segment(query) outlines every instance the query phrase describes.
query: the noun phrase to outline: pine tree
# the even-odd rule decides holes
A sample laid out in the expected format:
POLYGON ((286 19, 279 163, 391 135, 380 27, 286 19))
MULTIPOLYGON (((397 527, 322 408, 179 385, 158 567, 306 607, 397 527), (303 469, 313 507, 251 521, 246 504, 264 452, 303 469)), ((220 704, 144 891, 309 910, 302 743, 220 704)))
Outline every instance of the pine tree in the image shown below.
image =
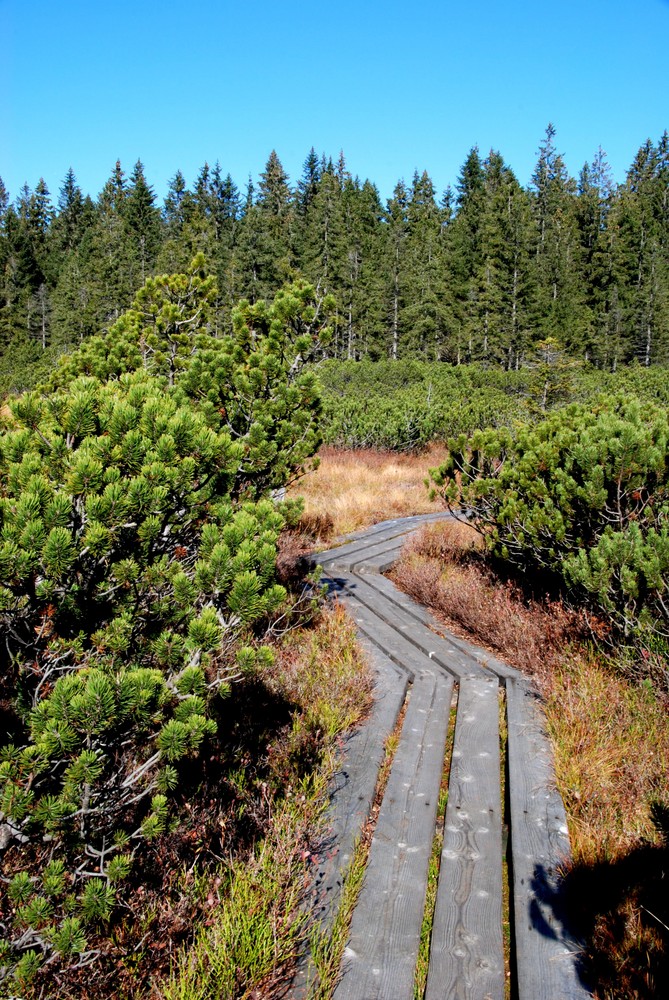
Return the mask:
POLYGON ((9 338, 10 322, 10 293, 9 289, 10 271, 10 248, 7 229, 9 204, 9 195, 4 183, 0 177, 0 348, 4 347, 9 338))
POLYGON ((404 181, 400 180, 395 187, 392 198, 388 201, 384 219, 387 230, 386 243, 386 273, 388 278, 387 309, 390 340, 387 351, 393 360, 397 360, 400 353, 401 332, 400 325, 400 315, 403 310, 408 282, 408 276, 406 272, 406 258, 409 229, 408 204, 409 196, 404 181))
POLYGON ((200 756, 209 740, 227 737, 218 704, 239 674, 271 663, 272 652, 258 644, 267 624, 285 602, 285 590, 275 582, 276 541, 284 518, 267 494, 299 473, 318 446, 319 391, 314 375, 305 365, 317 353, 329 304, 314 297, 314 290, 301 282, 279 292, 272 304, 242 305, 233 317, 234 336, 217 338, 208 331, 217 288, 198 257, 187 272, 148 279, 129 310, 106 336, 92 336, 64 359, 45 387, 14 400, 0 432, 0 619, 4 637, 0 668, 21 692, 25 722, 20 745, 1 748, 0 799, 3 843, 24 844, 34 860, 33 843, 49 842, 48 863, 13 875, 7 888, 14 908, 4 931, 3 965, 15 965, 29 944, 47 959, 85 949, 83 926, 108 920, 136 856, 169 826, 171 796, 181 781, 180 765, 200 756), (25 932, 32 924, 41 930, 37 938, 25 932))
POLYGON ((539 340, 547 336, 555 336, 571 350, 578 351, 583 341, 583 331, 586 324, 584 292, 580 279, 581 269, 580 249, 576 219, 575 185, 567 172, 562 156, 557 153, 554 141, 555 129, 550 123, 540 148, 538 160, 532 179, 533 204, 537 231, 534 276, 534 310, 533 325, 539 340))
POLYGON ((135 285, 143 283, 153 267, 160 242, 160 214, 155 204, 155 196, 152 188, 147 184, 142 163, 139 159, 134 168, 124 202, 123 221, 128 240, 131 266, 136 274, 135 285))
POLYGON ((616 304, 622 316, 622 326, 626 333, 625 361, 635 358, 645 366, 669 358, 669 268, 667 262, 667 252, 669 248, 669 228, 667 224, 667 171, 662 152, 662 141, 656 150, 649 139, 640 149, 611 209, 609 220, 613 286, 616 292, 616 304))
POLYGON ((444 324, 443 304, 444 296, 441 227, 442 220, 435 198, 435 189, 429 176, 425 170, 421 175, 415 172, 407 207, 406 271, 404 303, 400 315, 400 323, 405 341, 403 353, 418 355, 432 360, 441 358, 443 344, 444 324))
POLYGON ((109 328, 129 305, 132 298, 136 268, 132 260, 124 222, 125 204, 127 195, 125 178, 121 165, 118 160, 97 201, 95 219, 91 228, 84 265, 86 278, 91 290, 97 329, 109 328))
POLYGON ((478 300, 478 284, 477 277, 481 264, 481 222, 484 205, 484 171, 478 148, 474 147, 470 151, 456 183, 456 216, 449 226, 445 250, 446 263, 450 293, 448 297, 446 322, 450 332, 447 354, 448 359, 458 364, 473 360, 477 326, 478 300))
POLYGON ((302 176, 297 186, 296 199, 298 214, 303 216, 307 211, 318 190, 321 179, 321 164, 313 146, 312 146, 304 163, 302 176))
POLYGON ((617 294, 612 285, 611 255, 607 232, 607 222, 614 195, 614 188, 606 155, 600 146, 591 164, 584 164, 578 180, 578 196, 575 210, 581 248, 582 283, 585 291, 585 318, 584 331, 586 360, 592 360, 607 367, 614 365, 619 351, 611 345, 617 338, 614 331, 616 323, 614 298, 617 294))
MULTIPOLYGON (((369 347, 377 343, 384 326, 381 271, 382 249, 382 207, 377 188, 368 180, 362 184, 349 176, 345 180, 342 192, 343 244, 346 253, 342 287, 339 298, 342 306, 342 338, 341 351, 347 359, 359 359, 368 353, 369 347)), ((337 171, 337 177, 341 176, 343 168, 341 161, 337 171)))
POLYGON ((82 192, 76 181, 74 171, 69 168, 60 191, 58 201, 58 211, 52 227, 52 235, 54 247, 62 260, 79 246, 84 233, 84 226, 86 222, 85 209, 85 204, 82 192))
POLYGON ((231 285, 237 294, 248 298, 252 303, 271 296, 292 273, 292 232, 293 212, 292 199, 287 176, 275 151, 272 151, 260 179, 258 198, 254 201, 254 190, 251 180, 247 190, 246 205, 231 265, 235 275, 231 285))

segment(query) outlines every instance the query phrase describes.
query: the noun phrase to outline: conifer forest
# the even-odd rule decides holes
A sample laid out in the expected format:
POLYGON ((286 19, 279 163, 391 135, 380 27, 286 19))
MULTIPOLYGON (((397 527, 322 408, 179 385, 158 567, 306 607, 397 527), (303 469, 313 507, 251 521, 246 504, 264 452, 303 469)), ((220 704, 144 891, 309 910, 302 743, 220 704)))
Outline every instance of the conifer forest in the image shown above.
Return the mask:
POLYGON ((615 184, 601 148, 574 179, 569 175, 550 125, 541 144, 530 184, 524 189, 499 152, 470 150, 453 189, 439 194, 426 171, 398 183, 385 204, 373 182, 349 175, 343 155, 334 160, 310 150, 300 178, 292 186, 277 154, 272 151, 256 186, 251 180, 243 191, 219 164, 203 166, 191 190, 180 171, 171 179, 163 205, 159 204, 140 161, 126 174, 118 161, 96 200, 80 191, 72 168, 54 197, 43 181, 13 196, 0 186, 0 343, 5 359, 0 368, 0 388, 25 388, 61 353, 111 326, 128 306, 138 289, 151 274, 180 272, 201 251, 217 281, 213 331, 228 332, 235 303, 244 297, 251 303, 271 297, 286 282, 299 274, 337 304, 328 356, 341 359, 418 359, 456 363, 476 362, 509 370, 522 369, 538 341, 554 337, 570 355, 607 371, 634 360, 645 366, 669 361, 669 135, 645 142, 632 158, 624 183, 615 184))

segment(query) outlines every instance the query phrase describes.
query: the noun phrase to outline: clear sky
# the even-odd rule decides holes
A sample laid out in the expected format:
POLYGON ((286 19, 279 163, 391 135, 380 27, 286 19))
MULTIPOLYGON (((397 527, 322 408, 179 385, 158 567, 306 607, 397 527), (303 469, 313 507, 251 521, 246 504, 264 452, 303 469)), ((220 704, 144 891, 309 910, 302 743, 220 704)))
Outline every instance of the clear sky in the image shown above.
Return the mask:
POLYGON ((190 186, 204 162, 216 162, 243 188, 250 172, 256 178, 274 147, 294 183, 311 146, 334 157, 343 149, 351 173, 375 182, 386 199, 399 178, 427 169, 440 193, 455 180, 470 147, 498 149, 524 185, 529 181, 547 122, 555 123, 557 146, 574 176, 600 145, 607 151, 615 179, 622 180, 637 150, 648 136, 655 142, 669 126, 669 0, 563 0, 559 3, 482 0, 403 2, 380 0, 257 0, 253 3, 207 0, 178 3, 173 0, 0 0, 0 173, 13 199, 26 181, 32 188, 43 175, 55 199, 70 164, 84 192, 97 195, 119 157, 127 174, 141 157, 150 183, 162 198, 169 178, 180 168, 190 186))

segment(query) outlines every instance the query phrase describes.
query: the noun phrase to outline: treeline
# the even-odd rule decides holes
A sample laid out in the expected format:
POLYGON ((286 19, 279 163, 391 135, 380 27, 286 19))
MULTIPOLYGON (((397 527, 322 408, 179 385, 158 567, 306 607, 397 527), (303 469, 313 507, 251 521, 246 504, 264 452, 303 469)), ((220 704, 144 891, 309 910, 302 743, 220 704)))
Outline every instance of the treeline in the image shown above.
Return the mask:
POLYGON ((575 179, 570 177, 549 125, 528 187, 524 189, 497 151, 483 158, 476 147, 468 154, 454 188, 439 198, 428 172, 416 172, 410 184, 400 181, 385 205, 372 181, 352 177, 342 156, 335 162, 310 150, 300 179, 293 187, 276 153, 272 151, 256 188, 250 179, 244 195, 219 166, 204 166, 191 190, 180 171, 171 181, 164 203, 160 205, 139 161, 128 178, 118 162, 96 201, 84 195, 70 169, 55 204, 43 180, 31 191, 26 185, 13 202, 0 184, 0 388, 29 386, 54 355, 71 349, 91 334, 109 330, 148 276, 182 270, 197 252, 204 253, 219 285, 211 332, 229 332, 233 306, 241 297, 253 302, 272 296, 287 279, 303 276, 337 301, 330 355, 342 360, 417 358, 455 363, 480 362, 510 370, 523 368, 540 340, 555 337, 570 354, 609 370, 635 359, 645 366, 669 360, 669 134, 639 148, 623 184, 615 185, 601 148, 575 179))

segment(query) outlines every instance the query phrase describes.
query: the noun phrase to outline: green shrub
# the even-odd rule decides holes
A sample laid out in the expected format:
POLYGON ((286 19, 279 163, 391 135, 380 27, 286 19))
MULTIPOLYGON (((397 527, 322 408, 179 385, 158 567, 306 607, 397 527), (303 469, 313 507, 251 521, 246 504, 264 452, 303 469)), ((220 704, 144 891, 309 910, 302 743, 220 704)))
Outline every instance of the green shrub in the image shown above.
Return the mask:
POLYGON ((198 258, 187 274, 151 279, 107 337, 92 338, 62 362, 43 392, 31 392, 12 401, 0 439, 0 622, 4 636, 2 669, 14 688, 27 739, 0 750, 0 831, 3 843, 52 844, 51 859, 42 870, 15 873, 9 888, 16 910, 5 948, 19 982, 29 981, 43 955, 71 956, 86 950, 86 926, 107 923, 140 845, 168 829, 170 795, 178 788, 182 763, 197 756, 217 731, 215 704, 235 678, 270 656, 255 640, 287 595, 274 579, 277 536, 284 518, 267 493, 298 474, 318 444, 319 393, 314 374, 303 370, 306 359, 318 349, 322 323, 312 289, 301 283, 283 290, 271 305, 242 303, 234 316, 235 336, 217 340, 206 328, 214 287, 198 258))
POLYGON ((557 412, 536 426, 484 431, 449 441, 450 456, 446 464, 431 474, 441 494, 452 509, 460 505, 483 532, 493 552, 527 572, 548 570, 560 573, 567 585, 623 636, 666 635, 669 622, 667 595, 669 584, 669 412, 664 408, 622 398, 595 408, 573 405, 557 412))

